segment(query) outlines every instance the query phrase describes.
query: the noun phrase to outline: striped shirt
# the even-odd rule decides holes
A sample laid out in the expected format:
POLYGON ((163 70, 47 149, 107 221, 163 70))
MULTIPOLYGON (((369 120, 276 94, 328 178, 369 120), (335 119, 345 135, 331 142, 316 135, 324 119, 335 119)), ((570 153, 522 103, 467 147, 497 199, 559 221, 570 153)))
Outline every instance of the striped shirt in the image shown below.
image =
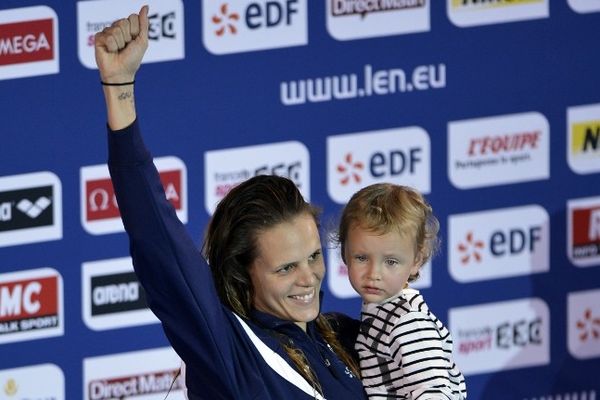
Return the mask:
POLYGON ((390 299, 383 303, 369 303, 363 305, 361 316, 361 328, 355 346, 359 356, 363 384, 370 399, 408 399, 412 400, 441 399, 461 400, 467 397, 465 379, 453 361, 452 356, 452 339, 448 330, 429 309, 420 293, 413 289, 404 289, 398 296, 390 299))

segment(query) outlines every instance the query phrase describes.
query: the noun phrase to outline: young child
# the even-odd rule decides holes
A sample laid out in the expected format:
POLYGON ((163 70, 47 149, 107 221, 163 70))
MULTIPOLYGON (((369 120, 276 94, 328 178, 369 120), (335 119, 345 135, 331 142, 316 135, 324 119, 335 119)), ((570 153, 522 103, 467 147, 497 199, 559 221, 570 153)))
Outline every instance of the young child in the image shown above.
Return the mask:
POLYGON ((421 194, 407 187, 384 183, 365 187, 353 196, 343 211, 338 234, 343 259, 348 268, 350 282, 362 298, 361 326, 355 347, 358 353, 363 384, 370 399, 465 399, 467 395, 464 377, 452 360, 452 340, 448 330, 429 309, 419 292, 408 287, 408 283, 418 278, 420 268, 430 259, 437 247, 439 223, 433 214, 430 206, 421 194))

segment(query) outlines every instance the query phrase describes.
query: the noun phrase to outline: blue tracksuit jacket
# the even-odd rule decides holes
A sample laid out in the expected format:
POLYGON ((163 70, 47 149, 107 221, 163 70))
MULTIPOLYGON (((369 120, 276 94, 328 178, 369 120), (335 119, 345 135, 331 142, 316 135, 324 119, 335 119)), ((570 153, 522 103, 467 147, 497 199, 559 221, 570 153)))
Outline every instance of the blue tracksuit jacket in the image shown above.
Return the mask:
MULTIPOLYGON (((147 294, 149 306, 158 317, 172 346, 186 364, 186 382, 189 399, 237 399, 286 400, 320 398, 349 400, 366 398, 360 380, 353 376, 318 334, 314 323, 309 323, 306 332, 290 321, 281 320, 271 315, 255 311, 251 321, 243 321, 220 303, 208 266, 167 200, 151 157, 142 141, 137 120, 132 125, 120 131, 109 133, 109 167, 123 221, 130 240, 130 250, 135 270, 147 294), (323 398, 297 373, 270 329, 282 334, 303 350, 318 378, 324 393, 323 398)), ((358 329, 347 317, 340 319, 341 339, 352 345, 358 329), (351 325, 354 329, 345 329, 351 325)))

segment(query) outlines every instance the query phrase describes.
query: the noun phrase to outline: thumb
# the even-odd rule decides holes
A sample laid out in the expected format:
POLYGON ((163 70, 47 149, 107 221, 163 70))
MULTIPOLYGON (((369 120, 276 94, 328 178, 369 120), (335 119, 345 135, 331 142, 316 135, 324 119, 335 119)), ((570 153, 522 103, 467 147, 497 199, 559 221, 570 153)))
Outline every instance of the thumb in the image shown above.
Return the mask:
POLYGON ((144 5, 140 10, 139 16, 140 26, 140 36, 142 36, 142 38, 146 39, 148 35, 149 23, 148 14, 149 10, 149 6, 148 5, 144 5))

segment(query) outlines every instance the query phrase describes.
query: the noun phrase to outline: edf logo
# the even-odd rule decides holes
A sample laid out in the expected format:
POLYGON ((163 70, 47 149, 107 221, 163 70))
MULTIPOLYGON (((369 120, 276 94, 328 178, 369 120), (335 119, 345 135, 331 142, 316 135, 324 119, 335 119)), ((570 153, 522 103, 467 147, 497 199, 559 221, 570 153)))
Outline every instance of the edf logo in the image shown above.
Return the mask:
POLYGON ((328 190, 330 197, 338 203, 345 204, 357 190, 372 183, 389 182, 412 187, 426 194, 430 191, 430 141, 427 132, 419 127, 408 127, 392 129, 332 136, 327 138, 328 190))
POLYGON ((449 260, 450 272, 454 279, 461 282, 467 282, 544 272, 549 270, 549 218, 547 212, 539 205, 525 206, 449 216, 449 260))
POLYGON ((205 46, 212 54, 225 54, 301 45, 306 45, 308 41, 307 28, 307 0, 259 0, 228 2, 221 0, 204 0, 203 5, 203 39, 205 46))

